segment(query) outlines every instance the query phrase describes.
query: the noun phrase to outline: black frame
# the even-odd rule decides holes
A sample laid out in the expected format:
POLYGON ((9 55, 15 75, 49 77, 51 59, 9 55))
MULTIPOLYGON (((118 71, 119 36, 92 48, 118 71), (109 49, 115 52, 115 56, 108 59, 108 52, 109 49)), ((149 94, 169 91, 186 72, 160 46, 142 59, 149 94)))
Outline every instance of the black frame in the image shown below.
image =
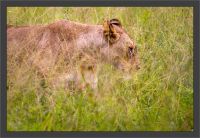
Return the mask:
POLYGON ((199 123, 200 125, 199 116, 199 84, 200 86, 199 79, 199 55, 200 51, 199 46, 199 37, 200 39, 199 33, 200 5, 200 1, 196 0, 165 0, 161 1, 151 0, 146 1, 144 0, 131 0, 100 0, 96 1, 88 0, 83 1, 75 0, 58 1, 48 0, 27 1, 23 0, 16 1, 12 0, 6 1, 0 1, 1 9, 1 23, 0 21, 1 29, 0 27, 1 35, 1 48, 0 52, 1 58, 0 62, 1 68, 1 91, 0 95, 1 99, 1 107, 0 105, 1 113, 0 112, 1 123, 0 127, 1 133, 1 137, 61 137, 198 137, 200 136, 199 123), (6 26, 7 18, 6 7, 25 7, 23 6, 30 7, 50 7, 48 6, 61 7, 65 6, 74 7, 85 7, 83 6, 92 7, 96 7, 100 6, 105 7, 112 7, 116 6, 127 7, 193 7, 193 56, 194 54, 193 61, 193 67, 194 74, 193 72, 194 83, 193 81, 194 89, 194 130, 190 132, 191 131, 162 131, 158 132, 150 131, 145 132, 143 131, 138 131, 130 132, 132 131, 122 132, 109 132, 104 131, 98 132, 99 131, 83 132, 79 131, 75 132, 66 132, 62 131, 62 132, 57 131, 53 132, 37 131, 33 132, 23 131, 7 131, 7 127, 6 123, 7 121, 6 112, 7 108, 6 78, 7 71, 6 65, 7 57, 6 42, 7 38, 6 31, 6 26))

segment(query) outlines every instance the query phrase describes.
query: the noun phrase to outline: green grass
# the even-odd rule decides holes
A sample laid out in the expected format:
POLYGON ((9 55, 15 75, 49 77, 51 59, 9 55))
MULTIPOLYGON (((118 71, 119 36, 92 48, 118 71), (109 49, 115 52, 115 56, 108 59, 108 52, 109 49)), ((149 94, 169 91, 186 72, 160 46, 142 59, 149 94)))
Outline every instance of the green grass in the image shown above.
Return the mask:
POLYGON ((131 76, 133 79, 125 81, 120 79, 120 72, 114 69, 109 65, 104 65, 99 74, 99 84, 98 84, 100 96, 96 99, 92 91, 86 90, 80 93, 74 93, 72 94, 61 89, 57 90, 53 90, 49 87, 43 88, 39 83, 38 79, 33 72, 28 66, 21 66, 14 62, 12 57, 8 54, 8 67, 7 112, 7 130, 12 131, 192 131, 193 127, 193 8, 149 8, 68 8, 20 8, 15 7, 7 9, 8 16, 7 23, 14 25, 23 25, 46 24, 53 22, 60 19, 66 19, 84 23, 97 24, 101 24, 104 18, 119 18, 128 33, 135 41, 138 47, 141 64, 141 70, 131 76))

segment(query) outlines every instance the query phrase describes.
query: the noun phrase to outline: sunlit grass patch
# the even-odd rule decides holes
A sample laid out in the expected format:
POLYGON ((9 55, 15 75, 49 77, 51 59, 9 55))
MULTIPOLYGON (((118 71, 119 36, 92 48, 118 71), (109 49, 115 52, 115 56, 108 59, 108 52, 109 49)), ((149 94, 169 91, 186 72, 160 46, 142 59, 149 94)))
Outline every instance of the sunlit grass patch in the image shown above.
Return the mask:
MULTIPOLYGON (((103 19, 108 18, 119 18, 127 32, 133 39, 138 47, 141 64, 141 69, 130 74, 126 74, 114 68, 109 64, 98 64, 98 92, 95 92, 89 88, 82 90, 69 91, 61 87, 54 89, 50 83, 55 74, 62 74, 61 70, 66 67, 62 58, 58 65, 51 69, 47 75, 45 83, 42 77, 38 74, 36 68, 28 65, 27 57, 31 56, 16 49, 12 51, 8 51, 7 72, 7 129, 10 131, 191 131, 193 127, 193 34, 192 30, 193 26, 193 13, 192 8, 174 8, 170 7, 166 8, 105 8, 101 7, 95 8, 46 8, 42 7, 20 8, 15 7, 7 9, 8 14, 7 23, 16 26, 25 25, 48 24, 60 19, 64 19, 91 24, 102 24, 103 19)), ((38 58, 35 54, 33 57, 38 58)))

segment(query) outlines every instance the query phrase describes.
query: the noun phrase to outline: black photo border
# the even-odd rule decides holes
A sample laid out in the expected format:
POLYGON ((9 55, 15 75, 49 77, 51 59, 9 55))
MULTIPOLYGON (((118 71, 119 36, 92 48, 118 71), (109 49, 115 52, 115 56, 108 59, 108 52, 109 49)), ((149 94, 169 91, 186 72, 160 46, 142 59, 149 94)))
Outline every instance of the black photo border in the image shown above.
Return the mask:
POLYGON ((1 107, 0 105, 0 129, 1 137, 198 137, 200 136, 199 123, 200 125, 199 116, 199 84, 200 86, 199 79, 199 59, 200 59, 199 55, 200 51, 199 46, 199 40, 200 38, 199 33, 199 29, 200 9, 199 11, 200 4, 200 0, 100 0, 96 1, 92 0, 46 0, 32 0, 34 1, 26 0, 17 0, 19 1, 11 0, 1 1, 0 2, 1 7, 0 12, 1 16, 0 21, 0 26, 1 26, 0 30, 1 34, 0 41, 0 54, 1 58, 0 62, 1 68, 0 76, 1 81, 0 86, 1 90, 0 95, 1 102, 0 100, 1 107), (51 132, 45 131, 7 131, 7 123, 6 125, 7 119, 6 114, 7 108, 7 92, 6 94, 7 70, 6 66, 7 60, 7 52, 6 48, 7 44, 6 43, 7 37, 6 33, 7 23, 7 17, 6 8, 9 7, 65 7, 63 6, 72 7, 116 7, 114 6, 123 7, 193 7, 193 68, 194 102, 194 127, 193 131, 124 131, 120 132, 106 131, 58 131, 51 132))

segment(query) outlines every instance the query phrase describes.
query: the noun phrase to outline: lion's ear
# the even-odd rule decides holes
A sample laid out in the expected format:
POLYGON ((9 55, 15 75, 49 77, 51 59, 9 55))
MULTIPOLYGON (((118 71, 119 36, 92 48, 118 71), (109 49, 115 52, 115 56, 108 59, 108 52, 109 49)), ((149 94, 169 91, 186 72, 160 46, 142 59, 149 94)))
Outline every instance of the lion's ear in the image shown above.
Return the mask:
POLYGON ((110 26, 110 38, 113 42, 118 40, 120 36, 120 35, 116 30, 112 24, 110 26))
POLYGON ((103 24, 104 31, 103 32, 106 39, 111 43, 113 43, 119 39, 120 35, 121 34, 117 33, 116 29, 114 28, 114 24, 107 20, 105 20, 103 24))
POLYGON ((122 27, 121 22, 117 19, 112 19, 111 18, 110 23, 117 26, 121 28, 122 27))
POLYGON ((110 27, 109 29, 109 24, 110 24, 108 20, 104 20, 103 24, 103 28, 104 30, 103 31, 104 35, 106 38, 109 37, 109 34, 110 30, 109 32, 110 27))

